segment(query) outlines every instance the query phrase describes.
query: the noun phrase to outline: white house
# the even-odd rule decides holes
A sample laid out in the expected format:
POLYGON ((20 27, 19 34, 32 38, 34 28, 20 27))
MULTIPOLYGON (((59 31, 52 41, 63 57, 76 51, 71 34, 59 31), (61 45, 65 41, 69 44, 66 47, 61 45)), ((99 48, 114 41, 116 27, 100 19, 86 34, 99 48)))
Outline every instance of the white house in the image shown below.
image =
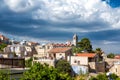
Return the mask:
POLYGON ((94 53, 79 53, 74 56, 68 57, 68 61, 69 61, 75 73, 79 74, 79 72, 81 72, 85 74, 86 72, 87 74, 89 70, 90 71, 92 69, 96 70, 95 69, 95 62, 97 58, 96 59, 97 55, 94 53))
POLYGON ((35 51, 36 49, 37 54, 32 55, 35 57, 49 57, 48 51, 50 51, 53 47, 53 45, 51 44, 47 44, 45 45, 39 45, 35 46, 35 51))
POLYGON ((16 44, 12 44, 14 45, 8 45, 8 46, 4 48, 4 53, 9 54, 14 53, 19 57, 25 56, 23 57, 27 56, 31 56, 33 53, 32 47, 24 45, 16 44))

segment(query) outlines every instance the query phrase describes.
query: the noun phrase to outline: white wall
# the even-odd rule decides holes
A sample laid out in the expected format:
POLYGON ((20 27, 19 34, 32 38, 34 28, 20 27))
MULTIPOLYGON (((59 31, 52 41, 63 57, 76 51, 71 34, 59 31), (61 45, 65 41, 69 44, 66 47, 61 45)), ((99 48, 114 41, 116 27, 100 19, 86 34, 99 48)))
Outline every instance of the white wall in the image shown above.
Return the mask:
POLYGON ((63 57, 64 59, 65 57, 65 53, 56 53, 56 59, 59 59, 63 57))
POLYGON ((1 40, 4 40, 4 38, 2 37, 0 37, 1 40))
POLYGON ((35 48, 37 52, 37 55, 33 55, 37 57, 42 57, 47 56, 47 53, 45 48, 40 45, 36 46, 35 48))
POLYGON ((110 68, 109 72, 114 73, 119 76, 120 76, 120 64, 114 64, 113 67, 110 68))
POLYGON ((32 51, 31 47, 25 46, 25 48, 27 52, 31 52, 32 51))
POLYGON ((75 56, 71 56, 71 61, 68 55, 68 61, 70 61, 71 65, 88 65, 88 57, 83 57, 75 56))
POLYGON ((43 48, 40 46, 36 46, 35 48, 38 54, 44 54, 45 52, 45 48, 43 48))
POLYGON ((20 51, 20 46, 16 46, 15 49, 14 53, 15 52, 17 54, 18 54, 22 51, 20 51))

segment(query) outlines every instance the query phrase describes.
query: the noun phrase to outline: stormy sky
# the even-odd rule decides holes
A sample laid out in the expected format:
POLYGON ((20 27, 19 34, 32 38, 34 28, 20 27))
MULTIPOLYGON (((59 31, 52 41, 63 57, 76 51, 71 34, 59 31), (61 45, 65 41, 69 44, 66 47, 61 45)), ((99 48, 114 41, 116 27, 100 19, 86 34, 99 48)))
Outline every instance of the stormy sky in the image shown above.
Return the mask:
POLYGON ((10 39, 14 38, 17 40, 29 40, 39 42, 65 42, 68 40, 72 40, 72 36, 76 33, 78 35, 79 39, 79 40, 85 37, 89 38, 92 44, 94 49, 98 47, 99 47, 107 53, 113 52, 114 53, 120 53, 120 5, 120 1, 118 0, 0 0, 0 33, 10 38, 10 39))

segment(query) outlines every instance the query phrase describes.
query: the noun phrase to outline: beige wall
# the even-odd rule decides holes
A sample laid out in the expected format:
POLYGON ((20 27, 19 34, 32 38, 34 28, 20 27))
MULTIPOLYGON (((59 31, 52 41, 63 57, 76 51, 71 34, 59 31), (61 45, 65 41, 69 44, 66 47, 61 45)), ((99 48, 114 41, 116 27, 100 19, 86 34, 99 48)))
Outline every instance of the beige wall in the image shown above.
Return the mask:
POLYGON ((4 58, 8 58, 8 54, 2 54, 4 58))
MULTIPOLYGON (((70 60, 71 65, 88 65, 88 57, 83 57, 75 56, 71 56, 71 62, 70 60)), ((68 57, 68 62, 70 59, 68 55, 68 57)))
POLYGON ((65 53, 56 53, 56 59, 59 59, 63 57, 64 59, 65 57, 65 53))
POLYGON ((95 63, 96 62, 89 62, 89 71, 95 71, 96 70, 95 63))
POLYGON ((114 73, 119 76, 120 76, 120 64, 114 64, 113 67, 112 66, 110 70, 108 70, 112 73, 114 73))
POLYGON ((32 51, 31 47, 25 46, 26 51, 31 52, 32 51))
MULTIPOLYGON (((37 55, 39 55, 39 57, 45 56, 45 48, 43 48, 43 47, 39 45, 35 47, 36 51, 37 51, 37 55)), ((36 55, 36 57, 37 57, 37 56, 36 55)))
POLYGON ((51 44, 46 44, 45 46, 46 52, 50 51, 53 47, 53 45, 51 44))
POLYGON ((48 51, 49 51, 53 48, 52 44, 47 44, 43 47, 42 45, 37 45, 35 48, 37 52, 37 55, 34 55, 37 57, 38 54, 38 57, 42 57, 47 56, 48 57, 49 56, 48 51))

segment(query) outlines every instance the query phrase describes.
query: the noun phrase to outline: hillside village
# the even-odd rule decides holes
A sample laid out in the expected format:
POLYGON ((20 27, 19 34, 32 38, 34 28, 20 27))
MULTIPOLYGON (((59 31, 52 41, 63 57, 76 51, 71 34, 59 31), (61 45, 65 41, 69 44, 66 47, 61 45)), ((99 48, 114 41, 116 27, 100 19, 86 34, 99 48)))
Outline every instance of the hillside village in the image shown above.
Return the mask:
POLYGON ((102 73, 113 73, 117 75, 118 76, 120 76, 120 55, 115 55, 115 57, 111 59, 112 58, 107 58, 107 54, 105 54, 102 50, 100 54, 99 54, 96 52, 89 51, 85 50, 83 50, 80 52, 74 52, 73 49, 77 46, 78 40, 78 36, 75 34, 72 41, 69 41, 65 43, 48 43, 43 45, 35 42, 27 41, 24 40, 20 42, 12 40, 11 40, 3 35, 0 35, 0 45, 4 44, 3 43, 7 44, 0 52, 0 67, 1 69, 6 68, 25 68, 25 61, 31 58, 33 59, 32 63, 37 62, 44 64, 44 63, 49 64, 49 65, 54 67, 56 63, 55 64, 56 60, 60 60, 62 59, 67 60, 70 64, 75 74, 80 74, 80 70, 81 71, 83 75, 84 74, 90 73, 88 74, 95 73, 93 74, 102 73), (19 63, 20 60, 22 64, 19 63))

